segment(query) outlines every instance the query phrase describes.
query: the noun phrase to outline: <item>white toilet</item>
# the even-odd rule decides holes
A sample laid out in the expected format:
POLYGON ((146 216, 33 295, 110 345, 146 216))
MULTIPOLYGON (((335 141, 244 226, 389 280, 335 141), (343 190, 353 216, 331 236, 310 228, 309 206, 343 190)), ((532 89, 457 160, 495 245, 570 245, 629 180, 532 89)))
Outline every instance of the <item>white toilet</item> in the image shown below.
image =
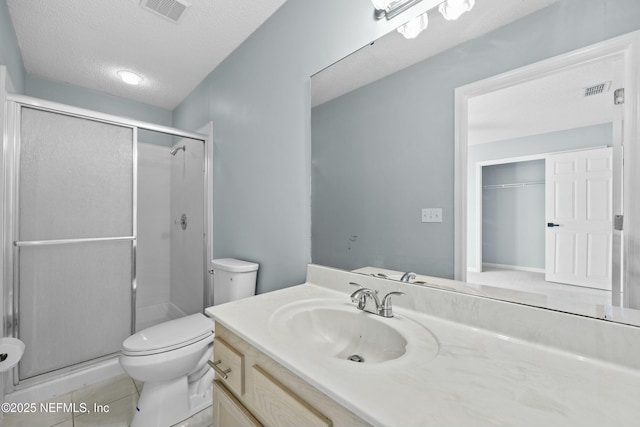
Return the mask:
MULTIPOLYGON (((156 325, 141 331, 129 337, 124 341, 119 361, 123 369, 134 379, 144 383, 131 427, 153 427, 170 426, 186 419, 212 404, 212 382, 214 374, 207 364, 213 355, 213 320, 199 313, 156 325)), ((214 273, 213 284, 214 304, 219 304, 254 295, 258 264, 232 259, 220 259, 212 261, 214 273)))

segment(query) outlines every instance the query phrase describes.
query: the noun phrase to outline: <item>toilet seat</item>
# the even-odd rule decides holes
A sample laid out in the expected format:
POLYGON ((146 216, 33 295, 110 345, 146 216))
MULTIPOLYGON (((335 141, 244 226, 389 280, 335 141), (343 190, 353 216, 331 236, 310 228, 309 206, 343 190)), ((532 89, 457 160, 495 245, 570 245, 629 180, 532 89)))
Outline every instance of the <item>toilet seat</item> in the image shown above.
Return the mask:
POLYGON ((123 342, 122 351, 122 355, 135 356, 142 356, 166 352, 190 345, 204 339, 210 338, 213 334, 213 321, 198 312, 197 314, 192 315, 170 321, 147 328, 129 337, 123 342))

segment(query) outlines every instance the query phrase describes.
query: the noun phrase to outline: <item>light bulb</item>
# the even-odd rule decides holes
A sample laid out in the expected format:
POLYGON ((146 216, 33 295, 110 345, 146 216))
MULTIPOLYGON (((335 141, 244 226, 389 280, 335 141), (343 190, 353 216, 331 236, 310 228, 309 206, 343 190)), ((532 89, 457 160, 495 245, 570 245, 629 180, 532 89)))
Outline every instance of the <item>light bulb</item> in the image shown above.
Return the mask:
POLYGON ((445 19, 450 20, 456 20, 464 13, 471 10, 475 4, 475 0, 447 0, 439 5, 439 12, 443 15, 445 19))
POLYGON ((427 12, 422 14, 415 17, 403 25, 397 28, 397 31, 402 34, 405 38, 410 39, 416 38, 423 30, 427 28, 428 24, 428 17, 427 12))
POLYGON ((126 83, 132 85, 138 85, 143 79, 141 76, 135 73, 129 71, 123 70, 121 70, 117 72, 121 79, 126 83))

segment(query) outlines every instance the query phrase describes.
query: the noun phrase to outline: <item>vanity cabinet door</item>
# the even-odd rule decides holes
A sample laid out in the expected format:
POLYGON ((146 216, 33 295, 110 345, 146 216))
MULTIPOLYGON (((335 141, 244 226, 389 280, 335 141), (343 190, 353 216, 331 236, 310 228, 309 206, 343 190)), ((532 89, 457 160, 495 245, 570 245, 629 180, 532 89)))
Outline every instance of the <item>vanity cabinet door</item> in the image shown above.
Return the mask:
POLYGON ((213 402, 213 427, 262 427, 262 425, 233 395, 220 381, 214 379, 213 402))
POLYGON ((266 425, 276 427, 332 427, 332 421, 314 408, 282 384, 258 365, 254 365, 252 369, 253 379, 253 409, 264 421, 266 425))

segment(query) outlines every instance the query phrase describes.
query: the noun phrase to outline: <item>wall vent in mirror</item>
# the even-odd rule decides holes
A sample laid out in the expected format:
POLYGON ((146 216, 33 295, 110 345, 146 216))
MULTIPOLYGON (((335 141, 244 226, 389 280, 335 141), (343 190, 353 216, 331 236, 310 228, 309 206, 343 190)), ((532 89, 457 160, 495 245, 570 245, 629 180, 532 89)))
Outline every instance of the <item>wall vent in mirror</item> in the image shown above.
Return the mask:
POLYGON ((590 86, 584 89, 584 96, 586 97, 600 94, 606 92, 608 92, 611 86, 612 82, 613 81, 609 81, 605 82, 590 86))

